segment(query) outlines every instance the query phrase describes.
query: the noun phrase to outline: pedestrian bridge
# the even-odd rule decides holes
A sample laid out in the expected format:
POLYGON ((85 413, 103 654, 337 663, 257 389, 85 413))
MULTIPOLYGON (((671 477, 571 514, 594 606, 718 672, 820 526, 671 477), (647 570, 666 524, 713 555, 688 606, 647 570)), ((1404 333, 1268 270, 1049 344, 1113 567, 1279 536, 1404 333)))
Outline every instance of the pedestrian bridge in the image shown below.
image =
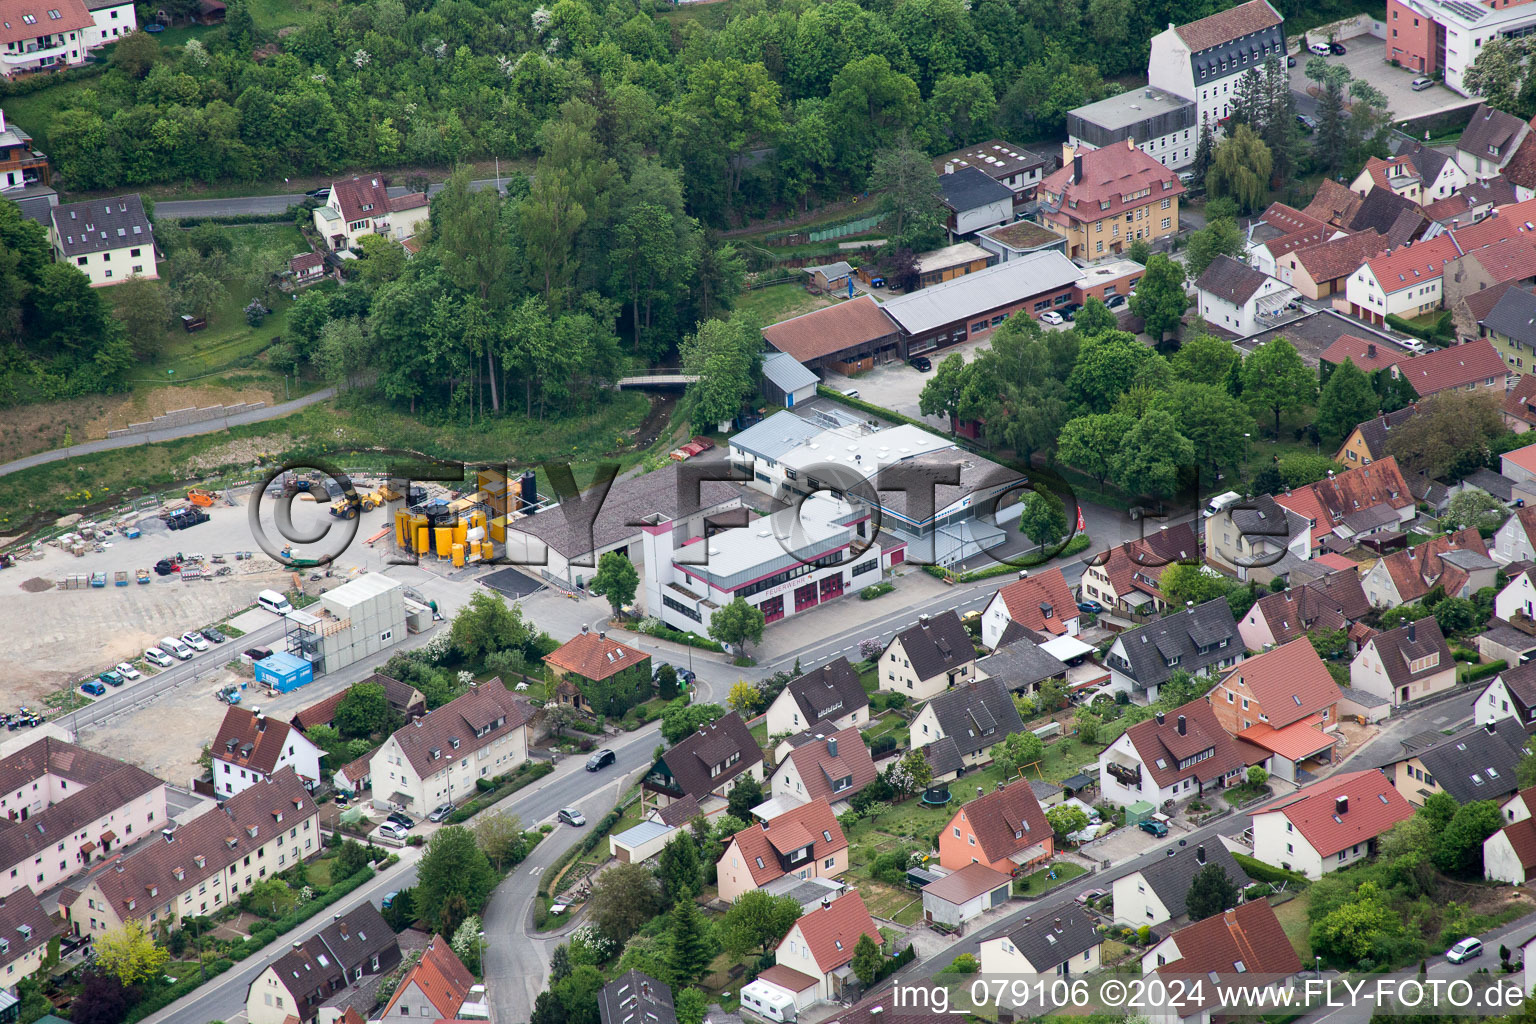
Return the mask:
POLYGON ((684 373, 681 368, 660 368, 629 375, 617 379, 614 386, 619 389, 681 388, 698 380, 700 375, 684 373))

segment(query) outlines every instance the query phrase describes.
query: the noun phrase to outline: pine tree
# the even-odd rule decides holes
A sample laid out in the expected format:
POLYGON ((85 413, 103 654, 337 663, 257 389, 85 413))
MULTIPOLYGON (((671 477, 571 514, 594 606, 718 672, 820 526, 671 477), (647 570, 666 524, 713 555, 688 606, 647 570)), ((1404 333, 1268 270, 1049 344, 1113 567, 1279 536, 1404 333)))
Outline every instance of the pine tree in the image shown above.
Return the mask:
POLYGON ((1272 158, 1272 176, 1275 181, 1286 182, 1294 176, 1299 163, 1300 130, 1296 118, 1295 96, 1290 87, 1289 77, 1279 59, 1275 56, 1266 63, 1264 79, 1266 109, 1260 136, 1270 149, 1272 158))
POLYGON ((1323 82, 1323 93, 1318 105, 1318 124, 1314 146, 1314 158, 1317 165, 1330 173, 1338 169, 1343 161, 1348 140, 1345 125, 1343 84, 1335 77, 1331 77, 1323 82))
POLYGON ((1199 132, 1193 167, 1193 174, 1202 184, 1213 159, 1215 147, 1215 142, 1212 130, 1208 120, 1202 119, 1201 127, 1199 132))
POLYGON ((697 846, 692 837, 680 835, 665 846, 659 855, 657 872, 669 899, 676 901, 691 901, 700 892, 700 864, 697 846))
POLYGON ((713 958, 704 922, 697 903, 690 899, 677 901, 672 911, 669 933, 670 945, 668 956, 668 965, 671 976, 668 980, 674 989, 692 984, 703 976, 713 958))
POLYGON ((1261 131, 1265 114, 1264 85, 1258 67, 1251 67, 1241 76, 1235 88, 1230 105, 1230 113, 1228 121, 1228 132, 1233 130, 1239 125, 1247 125, 1256 132, 1261 131))

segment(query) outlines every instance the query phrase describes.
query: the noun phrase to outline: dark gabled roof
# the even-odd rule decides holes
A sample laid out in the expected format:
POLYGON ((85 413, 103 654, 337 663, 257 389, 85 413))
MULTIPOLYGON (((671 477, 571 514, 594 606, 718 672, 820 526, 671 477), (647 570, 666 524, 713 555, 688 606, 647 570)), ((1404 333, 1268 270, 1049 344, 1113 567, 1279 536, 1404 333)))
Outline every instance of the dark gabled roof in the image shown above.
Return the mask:
POLYGON ((1151 622, 1120 635, 1119 644, 1125 653, 1126 664, 1117 664, 1116 668, 1132 678, 1139 687, 1161 685, 1177 670, 1198 674, 1223 659, 1237 656, 1243 648, 1230 607, 1225 598, 1219 598, 1151 622), (1202 638, 1207 649, 1203 653, 1197 649, 1196 635, 1202 638), (1169 657, 1178 657, 1177 665, 1167 665, 1169 657))
POLYGON ((1346 225, 1351 232, 1374 230, 1385 236, 1384 242, 1390 245, 1400 245, 1416 236, 1418 230, 1412 230, 1407 237, 1401 237, 1405 229, 1399 222, 1399 217, 1405 214, 1411 215, 1410 222, 1416 229, 1428 223, 1419 211, 1417 204, 1386 189, 1372 189, 1360 202, 1346 225))
POLYGON ((661 758, 677 786, 686 794, 702 800, 715 790, 763 760, 762 752, 739 714, 733 711, 714 722, 704 726, 666 751, 661 758), (739 759, 716 774, 711 774, 714 768, 725 763, 733 754, 740 754, 739 759))
POLYGON ((975 648, 958 615, 952 608, 937 615, 925 617, 917 624, 893 637, 892 643, 899 641, 919 680, 927 680, 975 660, 975 648))
POLYGON ((1178 919, 1187 913, 1186 900, 1193 878, 1208 865, 1215 865, 1221 868, 1233 884, 1240 888, 1246 883, 1246 876, 1218 835, 1212 837, 1203 843, 1180 848, 1172 846, 1169 851, 1172 855, 1159 858, 1140 870, 1140 874, 1168 911, 1171 919, 1178 919))
POLYGON ((0 938, 7 941, 8 949, 0 955, 0 966, 16 963, 32 951, 47 944, 59 929, 29 885, 23 886, 0 899, 0 938))
POLYGON ((786 688, 800 709, 803 720, 809 728, 825 718, 838 718, 868 705, 869 700, 856 673, 845 657, 840 657, 791 681, 786 688))
POLYGON ((52 225, 59 245, 64 255, 69 258, 92 253, 103 252, 139 245, 154 246, 153 230, 138 194, 59 205, 51 210, 52 225))
POLYGON ((1479 106, 1458 140, 1457 149, 1477 157, 1497 156, 1503 161, 1512 156, 1510 147, 1525 125, 1523 120, 1513 115, 1494 108, 1485 103, 1479 106))
POLYGON ((1465 729, 1418 753, 1418 757, 1441 788, 1460 803, 1500 798, 1517 791, 1516 769, 1528 740, 1520 723, 1514 717, 1506 717, 1485 726, 1475 726, 1465 729))
POLYGON ((1417 412, 1417 405, 1411 405, 1395 411, 1374 417, 1357 425, 1369 456, 1373 461, 1382 459, 1386 454, 1387 436, 1390 430, 1400 426, 1417 412))
POLYGON ((537 711, 525 700, 512 694, 498 676, 396 731, 392 737, 419 777, 425 779, 448 767, 454 760, 500 740, 527 725, 537 711))
POLYGON ((969 755, 985 750, 1011 733, 1024 730, 1023 722, 1003 681, 997 678, 987 678, 955 687, 933 698, 929 704, 945 736, 953 738, 962 754, 969 755))
POLYGON ((1068 666, 1033 642, 1022 638, 1005 645, 1000 644, 993 654, 978 660, 976 667, 978 673, 999 681, 1007 690, 1020 690, 1047 679, 1065 676, 1068 666))
POLYGON ((1081 908, 1069 905, 1059 910, 1059 915, 1049 920, 1043 919, 1023 925, 1008 933, 1009 940, 1037 972, 1044 974, 1073 958, 1099 945, 1102 941, 1094 923, 1081 908))
POLYGON ((678 1024, 670 986, 638 970, 630 970, 603 987, 599 994, 598 1003, 601 1024, 678 1024))
POLYGON ((1514 500, 1513 489, 1516 482, 1509 478, 1484 467, 1477 470, 1463 479, 1464 484, 1483 491, 1507 503, 1514 500))
POLYGON ((1511 694, 1528 708, 1536 706, 1536 660, 1502 671, 1497 677, 1511 694))
POLYGON ((965 764, 957 742, 952 736, 946 736, 924 745, 920 748, 934 778, 939 778, 952 772, 957 772, 964 768, 965 764))
POLYGON ((939 175, 940 191, 940 201, 948 208, 958 213, 974 209, 1005 200, 1012 202, 1013 191, 976 167, 962 167, 950 173, 939 175))
POLYGON ((1190 778, 1203 782, 1221 779, 1234 770, 1245 767, 1251 762, 1249 748, 1235 739, 1222 728, 1209 701, 1199 698, 1165 713, 1160 713, 1131 727, 1125 734, 1135 750, 1142 767, 1161 789, 1190 778), (1212 752, 1210 756, 1181 767, 1179 762, 1208 751, 1212 752))
POLYGON ((1510 288, 1504 292, 1492 309, 1480 322, 1483 326, 1501 335, 1527 345, 1536 345, 1536 295, 1516 288, 1510 288))
POLYGON ((366 902, 328 922, 320 933, 294 945, 270 964, 270 968, 298 1002, 297 1014, 303 1021, 312 1019, 318 1006, 331 996, 351 987, 360 968, 365 976, 387 974, 400 963, 401 953, 395 934, 371 902, 366 902), (372 965, 375 955, 378 959, 377 969, 372 965))
POLYGON ((1244 306, 1269 279, 1264 273, 1232 258, 1222 255, 1215 258, 1196 282, 1197 289, 1236 306, 1244 306))
POLYGON ((1446 164, 1452 159, 1445 154, 1416 140, 1410 140, 1397 148, 1395 155, 1406 158, 1412 163, 1426 186, 1433 184, 1446 164))

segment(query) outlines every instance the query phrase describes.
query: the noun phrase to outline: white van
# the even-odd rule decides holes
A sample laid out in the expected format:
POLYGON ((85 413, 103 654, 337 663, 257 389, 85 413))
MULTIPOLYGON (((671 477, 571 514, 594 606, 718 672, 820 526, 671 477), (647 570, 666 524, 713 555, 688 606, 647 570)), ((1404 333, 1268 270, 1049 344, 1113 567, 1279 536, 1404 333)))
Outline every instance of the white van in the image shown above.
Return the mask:
POLYGON ((783 989, 762 980, 755 980, 742 988, 739 994, 741 1006, 757 1016, 770 1021, 788 1024, 797 1020, 797 1009, 794 996, 783 989))
POLYGON ((1215 515, 1240 500, 1241 496, 1238 492, 1228 491, 1213 497, 1209 502, 1204 511, 1204 516, 1208 518, 1215 515))
POLYGON ((280 593, 270 590, 263 590, 258 594, 257 603, 260 607, 276 614, 283 615, 289 613, 294 610, 289 601, 280 593))
POLYGON ((193 650, 186 644, 175 638, 167 637, 160 640, 157 644, 164 652, 184 661, 189 660, 194 656, 193 650))

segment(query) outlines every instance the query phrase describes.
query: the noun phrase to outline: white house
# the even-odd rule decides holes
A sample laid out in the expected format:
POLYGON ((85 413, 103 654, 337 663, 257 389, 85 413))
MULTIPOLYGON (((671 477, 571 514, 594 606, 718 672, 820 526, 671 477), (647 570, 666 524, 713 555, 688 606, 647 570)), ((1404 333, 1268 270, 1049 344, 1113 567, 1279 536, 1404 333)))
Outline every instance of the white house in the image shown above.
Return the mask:
POLYGON ((1242 781, 1251 760, 1243 747, 1222 727, 1210 703, 1202 698, 1133 725, 1101 752, 1098 759, 1100 784, 1104 801, 1124 807, 1144 800, 1160 807, 1167 801, 1180 801, 1242 781))
POLYGON ((1485 726, 1507 717, 1515 717, 1529 729, 1536 725, 1536 662, 1527 662, 1512 668, 1508 668, 1496 675, 1479 694, 1474 704, 1475 725, 1485 726))
POLYGON ((1245 883, 1246 875, 1218 836, 1204 842, 1180 848, 1170 848, 1170 856, 1160 857, 1140 869, 1115 879, 1112 884, 1114 922, 1136 928, 1143 926, 1156 927, 1164 923, 1184 919, 1188 913, 1186 899, 1195 877, 1211 865, 1220 866, 1234 886, 1241 888, 1245 883))
POLYGON ((1059 910, 1060 916, 1020 924, 1003 936, 983 941, 980 945, 981 972, 990 975, 1046 974, 1067 977, 1089 973, 1099 968, 1102 939, 1094 922, 1083 909, 1070 905, 1059 910))
POLYGON ((1252 813, 1253 856, 1262 862, 1300 872, 1313 879, 1371 856, 1377 838, 1392 825, 1413 816, 1414 809, 1380 770, 1369 769, 1340 775, 1306 787, 1252 813))
POLYGON ((216 793, 220 801, 268 779, 284 767, 292 767, 311 791, 321 780, 320 749, 286 721, 267 717, 259 708, 248 709, 232 706, 227 708, 224 719, 212 746, 212 774, 216 793))
POLYGON ((981 620, 982 644, 990 650, 996 649, 1008 624, 1013 622, 1047 636, 1077 636, 1080 631, 1080 618, 1071 592, 1059 568, 1049 568, 1031 575, 1028 570, 1020 572, 1021 578, 999 590, 985 606, 981 620))
POLYGON ((1241 76, 1251 69, 1261 69, 1270 58, 1285 58, 1284 17, 1266 0, 1250 0, 1235 7, 1182 26, 1171 27, 1151 38, 1148 68, 1149 86, 1197 102, 1195 123, 1216 126, 1230 115, 1241 76))
POLYGON ((1485 878, 1491 881, 1503 881, 1516 885, 1523 885, 1536 874, 1536 820, 1532 816, 1531 801, 1536 799, 1536 789, 1525 789, 1508 799, 1500 806, 1505 826, 1484 841, 1485 878))
MULTIPOLYGON (((1536 507, 1526 506, 1515 510, 1513 515, 1496 531, 1489 547, 1489 556, 1505 566, 1513 562, 1536 560, 1536 507)), ((1496 615, 1507 620, 1508 615, 1496 605, 1496 615)), ((1527 589, 1516 592, 1525 595, 1529 593, 1527 589)), ((1511 581, 1511 586, 1518 581, 1511 581)))
POLYGON ((1176 1004, 1170 1002, 1149 1012, 1147 1017, 1158 1024, 1175 1024, 1181 1020, 1193 1024, 1211 1024, 1213 1010, 1219 1015, 1223 1007, 1215 999, 1214 985, 1208 978, 1213 977, 1232 987, 1244 982, 1242 975, 1265 979, 1251 984, 1274 994, 1254 995, 1248 1005, 1280 1005, 1280 990, 1292 987, 1294 977, 1301 969, 1300 961, 1267 899, 1258 899, 1192 924, 1159 941, 1141 957, 1141 975, 1150 979, 1154 973, 1171 978, 1201 979, 1203 987, 1187 989, 1190 997, 1176 1004))
POLYGON ((136 10, 134 3, 121 0, 83 0, 93 20, 93 26, 85 30, 84 41, 88 50, 116 40, 137 30, 136 10))
POLYGON ((18 74, 40 72, 83 63, 87 53, 87 37, 94 29, 95 23, 90 12, 81 0, 55 0, 51 4, 35 0, 10 0, 4 5, 0 23, 0 77, 11 78, 18 74))
POLYGON ((49 239, 56 261, 70 264, 87 276, 94 287, 113 285, 133 277, 157 278, 155 241, 152 227, 139 196, 135 194, 55 206, 50 211, 49 239))
MULTIPOLYGON (((1456 143, 1455 158, 1470 178, 1481 181, 1496 177, 1515 155, 1529 132, 1529 124, 1517 116, 1484 103, 1479 106, 1456 143)), ((1478 20, 1477 30, 1487 29, 1505 37, 1514 37, 1528 33, 1533 22, 1525 14, 1521 29, 1478 20)), ((1447 24, 1446 56, 1455 55, 1465 44, 1465 39, 1451 42, 1453 17, 1447 24)), ((1451 79, 1453 61, 1447 61, 1447 81, 1460 91, 1467 91, 1451 79)), ((1437 29, 1441 13, 1438 8, 1431 24, 1437 29)), ((1481 45, 1479 41, 1462 52, 1475 52, 1475 45, 1481 45)), ((1495 9, 1490 5, 1487 9, 1491 12, 1495 9)))
POLYGON ((1365 643, 1350 664, 1350 684, 1352 688, 1386 698, 1395 706, 1448 690, 1456 685, 1456 664, 1436 620, 1431 616, 1389 631, 1377 633, 1365 643))
POLYGON ((477 792, 477 782, 510 772, 527 760, 527 727, 535 713, 532 706, 506 689, 499 680, 489 681, 394 732, 371 758, 370 772, 376 805, 393 807, 422 816, 448 802, 459 802, 477 792))
POLYGON ((918 624, 895 635, 880 657, 878 663, 878 688, 905 694, 912 703, 927 700, 956 685, 968 682, 974 678, 976 655, 971 639, 954 610, 950 609, 935 616, 921 615, 918 624))
POLYGON ((1299 293, 1283 282, 1243 263, 1223 255, 1215 258, 1196 282, 1197 302, 1200 315, 1207 322, 1244 338, 1272 327, 1274 318, 1289 302, 1298 297, 1299 293))
POLYGON ((376 175, 365 178, 356 176, 333 182, 326 203, 315 209, 312 215, 313 225, 332 250, 354 248, 364 235, 377 234, 397 243, 411 237, 429 216, 428 199, 424 193, 411 192, 398 196, 390 196, 386 179, 376 175))
POLYGON ((829 732, 863 725, 869 721, 869 700, 856 673, 845 657, 839 657, 790 681, 766 711, 767 733, 770 737, 798 733, 813 728, 821 728, 829 732))
POLYGON ((821 907, 799 918, 775 949, 777 965, 812 980, 813 1002, 839 998, 852 986, 851 974, 840 970, 852 962, 855 947, 861 936, 868 935, 880 946, 884 941, 861 896, 853 890, 833 900, 824 900, 821 907))
POLYGON ((1528 570, 1516 576, 1496 595, 1494 609, 1496 618, 1512 622, 1517 616, 1536 621, 1536 571, 1528 570))
POLYGON ((1461 256, 1454 239, 1447 233, 1425 241, 1410 243, 1368 260, 1349 276, 1345 289, 1349 314, 1379 326, 1389 314, 1410 318, 1441 308, 1443 271, 1445 264, 1461 256))

